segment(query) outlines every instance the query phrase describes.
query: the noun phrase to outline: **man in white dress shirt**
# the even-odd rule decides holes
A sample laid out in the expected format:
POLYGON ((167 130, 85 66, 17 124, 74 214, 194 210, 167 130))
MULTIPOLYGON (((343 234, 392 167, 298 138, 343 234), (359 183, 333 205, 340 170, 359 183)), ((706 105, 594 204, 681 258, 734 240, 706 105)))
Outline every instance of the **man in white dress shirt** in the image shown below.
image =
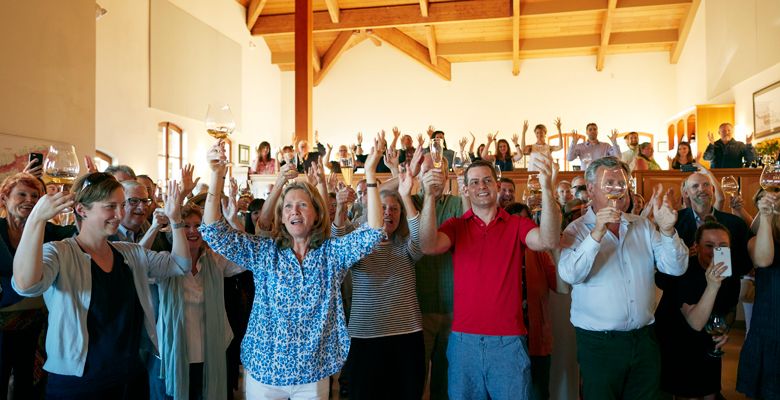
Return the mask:
POLYGON ((659 393, 660 357, 653 327, 655 294, 654 275, 656 267, 663 273, 678 276, 686 272, 688 261, 688 248, 678 236, 674 227, 678 215, 665 196, 654 204, 655 224, 645 218, 624 212, 628 205, 628 195, 618 200, 615 207, 611 207, 601 185, 604 171, 622 168, 628 177, 628 166, 613 156, 593 161, 586 173, 587 189, 592 201, 591 207, 583 217, 574 221, 565 229, 562 242, 563 248, 558 268, 561 278, 572 286, 571 321, 576 331, 578 360, 583 380, 583 394, 585 399, 656 399, 659 393))

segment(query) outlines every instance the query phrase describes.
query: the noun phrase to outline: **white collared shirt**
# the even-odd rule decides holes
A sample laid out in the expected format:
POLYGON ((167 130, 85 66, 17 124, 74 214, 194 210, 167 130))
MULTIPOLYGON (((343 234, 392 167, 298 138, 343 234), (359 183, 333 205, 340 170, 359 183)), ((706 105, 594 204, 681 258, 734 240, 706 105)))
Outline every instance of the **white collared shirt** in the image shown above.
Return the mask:
POLYGON ((570 245, 562 250, 558 271, 563 280, 573 285, 572 292, 571 321, 575 327, 593 331, 627 331, 641 328, 654 322, 655 294, 654 274, 656 266, 661 272, 676 276, 682 275, 688 267, 688 248, 676 233, 671 237, 663 236, 648 219, 639 216, 623 213, 619 229, 619 238, 609 231, 605 234, 600 243, 595 241, 590 234, 595 225, 596 215, 590 208, 583 217, 572 222, 564 231, 564 242, 570 245))
POLYGON ((197 274, 188 273, 183 278, 184 295, 185 305, 185 324, 187 344, 188 357, 189 363, 199 363, 204 361, 205 314, 205 307, 204 286, 202 269, 202 265, 199 259, 196 268, 197 274))

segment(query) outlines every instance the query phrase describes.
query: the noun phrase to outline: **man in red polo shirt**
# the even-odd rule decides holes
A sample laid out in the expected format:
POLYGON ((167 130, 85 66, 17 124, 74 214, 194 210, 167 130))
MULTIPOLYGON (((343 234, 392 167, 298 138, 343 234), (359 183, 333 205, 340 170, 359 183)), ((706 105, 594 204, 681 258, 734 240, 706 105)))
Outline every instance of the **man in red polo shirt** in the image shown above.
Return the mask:
MULTIPOLYGON (((539 228, 528 218, 510 215, 497 205, 498 184, 492 164, 482 161, 473 162, 465 172, 466 194, 473 207, 462 216, 447 221, 436 231, 435 196, 426 196, 421 214, 420 232, 422 252, 431 255, 452 251, 454 274, 454 303, 452 331, 447 350, 449 365, 448 375, 450 399, 527 399, 530 395, 530 363, 526 348, 527 329, 523 321, 522 300, 522 263, 526 246, 539 252, 557 247, 560 240, 561 214, 553 194, 551 180, 552 160, 549 155, 534 153, 531 160, 531 167, 539 171, 542 190, 542 214, 539 228)), ((444 186, 444 176, 440 171, 431 169, 422 177, 426 193, 438 193, 444 186)))

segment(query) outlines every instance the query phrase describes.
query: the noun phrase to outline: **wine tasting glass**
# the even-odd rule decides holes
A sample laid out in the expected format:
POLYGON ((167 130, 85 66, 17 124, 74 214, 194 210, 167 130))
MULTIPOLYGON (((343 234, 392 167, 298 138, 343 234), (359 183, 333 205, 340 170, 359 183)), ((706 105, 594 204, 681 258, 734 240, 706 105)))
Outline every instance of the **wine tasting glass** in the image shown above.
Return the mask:
POLYGON ((734 196, 738 194, 739 186, 737 180, 734 176, 727 176, 722 178, 721 183, 721 188, 723 192, 730 196, 734 196))
MULTIPOLYGON (((43 163, 43 170, 49 181, 55 184, 60 192, 62 192, 66 184, 70 186, 79 174, 80 168, 74 145, 51 145, 43 163)), ((73 208, 65 208, 62 213, 69 213, 73 212, 73 208)))
MULTIPOLYGON (((763 189, 769 192, 776 193, 780 190, 780 161, 774 161, 774 162, 766 164, 763 169, 762 173, 760 177, 760 184, 763 189)), ((773 213, 777 214, 778 212, 777 208, 773 204, 773 213)))
POLYGON ((527 184, 528 198, 528 204, 531 208, 532 213, 536 214, 535 213, 541 210, 541 197, 542 189, 538 174, 529 175, 527 184))
MULTIPOLYGON (((714 313, 712 313, 705 327, 705 331, 709 334, 714 337, 722 336, 728 333, 729 329, 729 325, 725 317, 714 313)), ((712 357, 719 358, 725 354, 722 350, 714 348, 707 354, 712 357)))
POLYGON ((340 164, 340 171, 342 175, 345 185, 352 187, 352 182, 354 170, 354 160, 350 157, 345 157, 340 159, 339 166, 340 164))
POLYGON ((615 168, 613 169, 606 169, 603 171, 601 183, 601 188, 603 192, 610 201, 610 206, 614 208, 616 207, 616 201, 624 197, 627 193, 627 178, 623 168, 615 168))
POLYGON ((443 147, 443 143, 441 138, 432 138, 430 145, 430 153, 434 168, 440 169, 442 167, 443 147))
MULTIPOLYGON (((232 133, 236 126, 229 104, 211 104, 208 106, 205 123, 208 134, 216 139, 223 139, 228 137, 232 133)), ((225 166, 232 166, 231 162, 226 162, 225 166)))

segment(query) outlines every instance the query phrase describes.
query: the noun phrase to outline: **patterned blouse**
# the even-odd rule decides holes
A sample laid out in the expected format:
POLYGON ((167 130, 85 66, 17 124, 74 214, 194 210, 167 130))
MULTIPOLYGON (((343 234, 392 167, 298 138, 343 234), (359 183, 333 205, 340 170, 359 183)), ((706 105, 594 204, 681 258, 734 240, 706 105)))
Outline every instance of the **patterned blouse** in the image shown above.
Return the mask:
POLYGON ((340 286, 349 268, 372 251, 383 239, 383 230, 363 227, 345 236, 327 240, 318 249, 309 249, 301 265, 292 249, 279 249, 272 239, 248 234, 234 230, 224 220, 200 227, 204 239, 215 252, 253 272, 255 283, 255 296, 247 330, 241 348, 241 359, 247 371, 259 382, 274 386, 297 385, 315 382, 338 372, 347 358, 350 342, 343 311, 340 286))

